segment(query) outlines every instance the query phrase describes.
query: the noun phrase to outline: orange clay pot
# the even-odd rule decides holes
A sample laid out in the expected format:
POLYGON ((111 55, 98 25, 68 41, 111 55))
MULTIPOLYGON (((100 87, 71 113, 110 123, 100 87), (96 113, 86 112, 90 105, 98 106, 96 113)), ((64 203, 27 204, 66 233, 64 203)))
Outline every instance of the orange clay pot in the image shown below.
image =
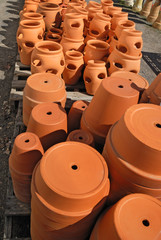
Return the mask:
POLYGON ((94 147, 94 139, 91 133, 82 129, 77 129, 79 130, 75 130, 71 132, 70 133, 67 138, 67 141, 74 141, 83 143, 91 146, 94 147))
POLYGON ((161 107, 161 80, 160 82, 155 88, 152 92, 150 96, 150 103, 157 104, 155 105, 160 105, 161 107))
POLYGON ((69 2, 67 5, 66 15, 68 13, 75 12, 76 8, 82 8, 81 4, 79 3, 73 2, 69 2))
POLYGON ((93 7, 91 8, 101 9, 102 7, 103 6, 99 3, 95 1, 89 1, 88 5, 87 5, 86 9, 89 10, 89 8, 90 8, 93 7))
POLYGON ((155 0, 155 2, 152 7, 150 13, 147 18, 147 21, 153 23, 154 23, 158 16, 160 11, 160 8, 161 0, 155 0))
POLYGON ((31 178, 33 170, 36 164, 41 158, 44 152, 44 151, 41 144, 39 139, 35 134, 27 132, 26 132, 17 136, 14 142, 13 148, 11 154, 9 158, 9 167, 11 175, 13 182, 14 191, 17 198, 21 201, 26 202, 30 202, 31 195, 30 190, 31 178))
POLYGON ((27 131, 35 133, 39 137, 42 144, 45 150, 46 150, 53 145, 59 142, 65 141, 66 140, 67 128, 67 116, 65 110, 59 105, 55 103, 51 103, 49 102, 47 103, 41 103, 34 107, 31 113, 27 128, 27 131))
POLYGON ((93 95, 95 94, 97 90, 100 85, 102 80, 107 77, 107 71, 105 66, 105 62, 96 60, 89 60, 85 69, 83 76, 84 81, 86 90, 88 94, 93 95))
POLYGON ((152 6, 153 0, 146 0, 140 13, 140 15, 147 17, 149 14, 152 6))
POLYGON ((52 34, 54 33, 51 34, 47 33, 46 38, 44 39, 52 41, 59 43, 60 43, 61 39, 61 36, 57 34, 52 34))
POLYGON ((62 45, 64 54, 67 52, 65 51, 74 50, 78 51, 83 52, 84 48, 84 39, 83 37, 79 39, 74 39, 68 38, 63 35, 62 38, 61 42, 59 43, 62 45))
POLYGON ((104 13, 107 14, 108 8, 112 6, 113 6, 113 1, 111 0, 101 0, 101 2, 103 10, 104 13))
POLYGON ((23 121, 26 126, 27 126, 32 109, 37 105, 44 102, 54 102, 58 103, 63 107, 65 107, 66 99, 66 94, 64 80, 50 73, 38 73, 30 76, 27 80, 26 86, 25 86, 23 94, 23 121))
POLYGON ((90 35, 92 34, 97 36, 101 34, 106 30, 110 29, 111 24, 110 20, 112 19, 107 15, 102 13, 96 13, 96 14, 90 23, 89 29, 89 33, 90 35))
POLYGON ((100 40, 89 40, 87 43, 86 48, 85 46, 84 57, 84 61, 86 65, 88 61, 89 60, 103 60, 107 59, 109 52, 109 44, 100 40))
POLYGON ((98 35, 96 34, 92 34, 92 32, 90 36, 89 31, 87 31, 87 35, 84 41, 85 44, 87 44, 88 40, 97 40, 106 41, 108 36, 108 31, 109 30, 105 31, 102 33, 98 35))
POLYGON ((121 7, 111 6, 109 7, 108 8, 106 14, 110 16, 112 19, 114 15, 114 14, 119 13, 123 10, 122 9, 121 7))
POLYGON ((40 3, 38 8, 37 12, 41 13, 44 17, 44 19, 47 31, 48 30, 52 28, 52 27, 56 27, 56 28, 60 27, 61 21, 61 17, 60 13, 61 9, 60 9, 59 5, 53 3, 47 2, 48 3, 42 2, 44 3, 40 3))
POLYGON ((52 27, 49 31, 48 29, 47 35, 50 34, 56 34, 62 36, 63 32, 62 30, 58 28, 52 27))
POLYGON ((17 38, 18 50, 20 55, 20 59, 23 64, 26 65, 30 65, 31 63, 31 54, 33 50, 36 43, 42 41, 43 39, 43 32, 44 32, 40 23, 40 22, 29 20, 22 20, 20 23, 20 25, 17 31, 17 38))
POLYGON ((39 4, 39 1, 34 1, 28 0, 27 2, 26 0, 23 8, 23 12, 36 12, 39 4))
POLYGON ((100 8, 89 7, 88 10, 88 18, 90 22, 94 17, 96 14, 97 13, 102 13, 103 15, 103 10, 104 9, 100 8))
POLYGON ((88 107, 84 112, 82 116, 81 123, 81 128, 90 131, 94 137, 95 141, 101 145, 103 145, 105 141, 106 136, 110 128, 115 122, 119 120, 126 110, 127 109, 138 102, 139 94, 138 90, 133 89, 129 80, 121 78, 116 78, 110 77, 104 79, 101 83, 92 100, 88 107))
POLYGON ((118 44, 118 40, 116 36, 110 36, 111 41, 110 41, 109 45, 110 43, 109 53, 112 53, 118 44))
POLYGON ((76 101, 75 101, 72 106, 68 114, 68 132, 70 132, 76 129, 79 129, 80 127, 80 121, 83 113, 88 106, 89 104, 89 102, 80 100, 76 101))
POLYGON ((121 71, 127 71, 137 73, 139 73, 140 69, 140 65, 142 56, 142 54, 139 56, 132 56, 125 54, 121 52, 115 48, 110 55, 107 61, 107 62, 109 65, 108 72, 110 76, 113 72, 120 70, 121 71))
POLYGON ((128 239, 132 240, 143 239, 149 240, 154 239, 159 240, 161 236, 160 232, 161 218, 161 202, 158 200, 148 195, 144 194, 130 194, 119 201, 109 209, 104 212, 97 221, 92 233, 90 240, 103 240, 107 239, 118 240, 122 239, 123 240, 128 239), (128 231, 126 230, 128 225, 128 231))
POLYGON ((71 2, 77 3, 81 5, 83 9, 84 8, 87 6, 87 2, 84 0, 71 0, 71 2))
POLYGON ((60 77, 64 69, 65 64, 63 51, 62 46, 58 43, 51 41, 43 41, 41 42, 36 44, 34 49, 32 53, 31 60, 31 72, 32 74, 37 73, 52 73, 60 77))
POLYGON ((141 51, 143 46, 142 33, 141 31, 134 30, 130 30, 124 29, 121 33, 121 35, 118 41, 118 45, 117 46, 118 50, 128 55, 135 56, 139 56, 141 55, 141 51))
POLYGON ((120 37, 123 30, 124 29, 130 30, 134 30, 135 28, 135 23, 133 21, 129 20, 120 20, 118 23, 118 24, 115 30, 115 35, 116 35, 118 39, 118 41, 120 37))
POLYGON ((45 23, 43 19, 43 16, 39 13, 25 12, 21 15, 21 20, 20 18, 21 22, 23 20, 30 20, 38 22, 40 22, 42 27, 43 31, 45 31, 45 23))
POLYGON ((128 13, 126 12, 118 12, 120 13, 116 13, 114 14, 112 19, 111 20, 111 29, 114 30, 115 30, 117 26, 119 21, 122 20, 128 20, 128 13))
POLYGON ((65 55, 65 68, 63 74, 63 78, 66 84, 70 85, 74 85, 78 83, 79 80, 82 75, 82 71, 84 66, 83 54, 81 52, 73 50, 69 51, 67 51, 65 55))

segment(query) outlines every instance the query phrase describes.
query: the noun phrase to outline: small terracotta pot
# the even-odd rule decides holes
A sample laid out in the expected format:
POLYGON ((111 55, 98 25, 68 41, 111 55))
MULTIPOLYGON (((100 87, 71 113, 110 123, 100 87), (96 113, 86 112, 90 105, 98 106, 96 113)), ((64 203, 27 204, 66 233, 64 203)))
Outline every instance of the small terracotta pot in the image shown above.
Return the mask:
POLYGON ((118 12, 120 13, 116 13, 114 14, 112 19, 111 20, 111 29, 114 30, 115 30, 117 26, 119 21, 122 20, 128 20, 128 13, 126 12, 118 12))
POLYGON ((124 28, 125 29, 130 30, 134 30, 135 28, 135 23, 133 21, 129 20, 120 20, 118 23, 118 24, 115 30, 115 34, 117 37, 119 39, 124 28))
POLYGON ((82 5, 79 3, 73 2, 69 2, 67 6, 66 15, 68 13, 75 12, 76 8, 82 8, 82 5))
POLYGON ((60 77, 64 69, 65 63, 63 51, 62 46, 58 43, 51 41, 43 41, 41 42, 36 44, 34 49, 32 53, 31 60, 31 72, 32 74, 37 73, 52 73, 60 77))
POLYGON ((48 32, 45 39, 50 41, 54 41, 55 42, 60 43, 61 39, 61 36, 57 34, 52 34, 54 33, 50 34, 48 32))
POLYGON ((43 19, 43 16, 39 13, 25 12, 21 15, 21 20, 20 18, 21 22, 23 20, 30 20, 38 22, 40 22, 42 26, 43 31, 45 31, 45 23, 43 19))
POLYGON ((23 8, 23 12, 36 12, 38 7, 39 2, 37 1, 28 0, 27 2, 26 0, 23 8))
POLYGON ((136 0, 134 3, 132 10, 137 11, 135 12, 140 12, 142 9, 143 0, 136 0))
POLYGON ((101 34, 105 31, 109 29, 110 29, 111 23, 110 21, 111 19, 112 18, 107 15, 102 13, 96 13, 95 17, 94 17, 90 23, 89 29, 89 33, 90 35, 92 34, 97 36, 101 34))
POLYGON ((91 95, 94 95, 96 92, 98 88, 101 83, 102 80, 107 77, 107 71, 105 66, 105 62, 96 60, 89 60, 85 69, 83 76, 84 81, 87 93, 91 95))
POLYGON ((109 239, 118 240, 132 239, 131 236, 134 236, 133 239, 157 239, 159 240, 160 236, 160 228, 161 220, 160 222, 161 210, 161 202, 153 197, 145 194, 130 194, 119 201, 109 209, 104 212, 97 221, 92 233, 90 240, 103 240, 109 238, 109 239), (128 231, 126 230, 128 225, 128 231))
POLYGON ((112 124, 119 120, 123 114, 126 110, 128 108, 138 102, 139 94, 138 90, 133 89, 129 80, 121 78, 116 78, 110 77, 102 80, 102 81, 93 98, 88 107, 84 112, 82 116, 81 123, 81 128, 87 130, 91 132, 94 138, 96 143, 103 145, 105 141, 106 136, 112 124))
POLYGON ((55 102, 61 104, 62 107, 65 107, 66 99, 66 94, 64 80, 50 73, 38 73, 30 76, 27 80, 26 85, 24 89, 23 96, 23 121, 26 126, 27 126, 32 109, 37 105, 44 102, 55 102))
POLYGON ((82 129, 77 129, 79 130, 75 130, 71 132, 70 133, 67 138, 67 141, 74 141, 83 143, 91 146, 94 147, 94 139, 91 133, 82 129))
POLYGON ((157 19, 155 21, 152 26, 155 28, 158 28, 156 29, 161 30, 161 10, 160 12, 157 19))
POLYGON ((86 8, 88 11, 90 7, 91 8, 92 6, 92 8, 101 9, 102 7, 103 6, 99 3, 95 1, 89 1, 87 7, 86 8))
POLYGON ((112 52, 108 58, 107 62, 108 66, 108 72, 110 76, 113 72, 120 70, 121 71, 127 71, 135 73, 139 73, 140 69, 140 65, 142 56, 142 54, 139 56, 132 56, 125 54, 121 52, 116 48, 112 51, 112 52))
POLYGON ((67 116, 65 110, 59 105, 55 103, 53 103, 47 102, 49 103, 44 103, 36 105, 33 109, 31 113, 27 128, 27 131, 35 133, 39 137, 42 144, 45 150, 46 150, 50 147, 55 144, 66 140, 67 128, 67 116))
POLYGON ((84 57, 84 61, 86 65, 88 61, 89 60, 106 60, 108 56, 109 52, 109 44, 100 40, 89 40, 87 43, 86 48, 85 46, 84 57))
POLYGON ((22 20, 20 23, 20 25, 17 31, 17 38, 18 50, 20 55, 20 59, 23 64, 26 65, 30 65, 31 63, 31 54, 33 50, 36 43, 42 41, 43 39, 43 34, 44 32, 40 23, 40 22, 29 20, 22 20))
POLYGON ((88 9, 88 18, 90 22, 94 17, 96 13, 103 13, 103 9, 102 8, 98 8, 90 7, 88 9))
POLYGON ((56 34, 62 36, 63 32, 62 30, 58 28, 52 27, 49 31, 48 29, 47 35, 50 34, 56 34))
POLYGON ((114 15, 114 14, 119 13, 123 10, 122 9, 121 7, 111 6, 109 7, 108 8, 106 14, 110 16, 112 19, 114 15))
POLYGON ((71 108, 68 114, 68 132, 71 132, 72 131, 80 128, 80 121, 83 113, 88 106, 90 102, 79 100, 73 103, 71 108))
POLYGON ((78 51, 83 52, 85 44, 84 43, 84 39, 83 37, 79 39, 74 39, 68 38, 63 35, 62 38, 62 39, 60 43, 62 45, 64 54, 67 52, 65 51, 74 50, 78 51))
POLYGON ((141 11, 140 10, 140 15, 147 17, 149 14, 152 6, 153 0, 146 0, 141 11))
POLYGON ((63 78, 66 84, 70 85, 74 85, 78 83, 79 80, 82 75, 82 71, 84 66, 83 54, 81 52, 73 50, 69 51, 67 51, 65 55, 65 64, 66 62, 65 68, 63 74, 63 78))
POLYGON ((44 18, 45 23, 47 30, 51 29, 52 27, 56 27, 56 28, 60 27, 61 21, 61 16, 60 12, 61 10, 59 6, 60 5, 58 5, 54 3, 47 2, 43 2, 39 4, 37 12, 42 14, 44 18))
POLYGON ((150 13, 147 18, 147 21, 153 23, 155 22, 158 16, 160 11, 160 7, 161 1, 160 0, 156 0, 151 9, 150 13))
POLYGON ((84 0, 71 0, 71 2, 80 4, 82 7, 83 8, 85 8, 87 6, 87 2, 84 0))
POLYGON ((98 35, 90 33, 92 34, 90 36, 89 31, 87 31, 87 35, 84 41, 84 42, 86 45, 89 40, 98 40, 105 41, 106 43, 108 36, 108 32, 110 31, 106 30, 108 31, 105 30, 104 32, 98 35))
POLYGON ((104 13, 107 14, 108 8, 112 6, 113 6, 113 1, 111 0, 101 0, 101 2, 103 10, 104 13))

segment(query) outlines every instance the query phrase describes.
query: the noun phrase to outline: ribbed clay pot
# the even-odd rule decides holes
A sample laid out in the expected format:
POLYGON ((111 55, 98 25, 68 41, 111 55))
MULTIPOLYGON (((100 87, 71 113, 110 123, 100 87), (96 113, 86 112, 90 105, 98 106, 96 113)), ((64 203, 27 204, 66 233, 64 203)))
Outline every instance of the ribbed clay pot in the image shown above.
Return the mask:
POLYGON ((80 121, 83 113, 88 106, 89 104, 90 103, 86 101, 78 100, 79 101, 75 101, 72 105, 70 110, 68 114, 68 132, 71 132, 72 131, 80 128, 80 121))
POLYGON ((99 40, 89 40, 87 43, 87 44, 84 51, 84 61, 86 65, 88 61, 89 60, 104 60, 104 62, 107 58, 109 53, 109 44, 103 41, 99 40))
POLYGON ((92 34, 97 36, 101 34, 105 31, 109 29, 110 29, 111 23, 110 21, 111 19, 112 18, 107 15, 103 13, 96 13, 96 14, 90 23, 89 29, 89 33, 90 35, 92 34))
POLYGON ((118 12, 120 13, 116 13, 114 14, 112 19, 111 20, 111 29, 114 30, 115 30, 117 26, 119 21, 122 20, 128 20, 128 13, 126 12, 118 12))
POLYGON ((45 23, 43 19, 43 17, 40 13, 24 12, 21 16, 21 20, 20 18, 21 22, 23 20, 30 20, 38 22, 40 22, 44 31, 45 31, 45 23))
POLYGON ((63 107, 65 107, 66 100, 66 96, 65 85, 63 79, 62 79, 57 76, 50 73, 38 73, 30 76, 27 80, 26 85, 23 92, 23 121, 26 126, 27 126, 32 109, 37 105, 44 102, 54 102, 58 103, 63 107))
POLYGON ((114 14, 119 13, 123 10, 122 9, 121 7, 111 6, 109 7, 108 8, 106 14, 110 16, 112 19, 114 15, 114 14))
POLYGON ((127 71, 135 73, 139 73, 140 69, 141 57, 142 59, 142 54, 139 55, 141 56, 132 56, 125 54, 121 52, 116 48, 112 51, 112 52, 108 58, 107 62, 108 66, 108 72, 110 76, 113 72, 120 70, 121 71, 127 71))
POLYGON ((84 112, 82 116, 81 123, 81 128, 90 131, 94 137, 96 143, 103 145, 105 141, 106 136, 110 128, 115 122, 119 120, 126 110, 132 105, 137 104, 139 97, 139 92, 131 86, 131 82, 126 79, 113 77, 109 77, 102 80, 102 81, 93 98, 88 107, 84 112))
POLYGON ((39 1, 36 1, 29 0, 25 1, 23 9, 23 12, 36 12, 39 4, 39 1))
POLYGON ((141 11, 140 10, 140 15, 147 17, 149 14, 152 6, 153 0, 146 0, 141 11))
POLYGON ((103 157, 93 148, 83 143, 66 141, 66 142, 58 144, 50 148, 44 155, 40 164, 37 165, 33 174, 32 182, 31 223, 31 236, 33 240, 37 240, 40 239, 33 238, 32 233, 37 233, 36 237, 40 235, 43 239, 49 240, 53 239, 60 240, 75 239, 84 240, 89 238, 90 232, 98 215, 104 206, 108 195, 109 189, 108 169, 103 157), (79 184, 74 184, 79 182, 79 184))
POLYGON ((73 85, 77 84, 79 80, 82 75, 82 71, 84 66, 83 54, 81 52, 73 50, 69 51, 67 51, 65 55, 65 68, 63 74, 63 79, 67 85, 73 85))
POLYGON ((142 10, 143 0, 136 0, 134 3, 132 10, 137 11, 135 12, 140 12, 142 10))
POLYGON ((157 19, 155 21, 152 26, 155 28, 158 28, 156 29, 161 30, 161 10, 160 12, 157 19))
POLYGON ((109 209, 103 212, 103 213, 99 218, 93 230, 91 235, 90 240, 104 240, 106 239, 119 240, 132 239, 130 240, 143 239, 149 240, 153 239, 160 240, 161 211, 161 202, 153 197, 145 194, 130 194, 119 201, 109 209), (128 231, 126 230, 128 225, 128 231))
POLYGON ((87 65, 84 71, 83 77, 85 85, 86 90, 88 94, 93 95, 95 94, 97 90, 100 85, 102 80, 107 77, 107 72, 105 64, 105 62, 96 60, 89 60, 87 63, 87 65))
POLYGON ((82 129, 78 129, 76 130, 75 130, 71 132, 70 133, 67 138, 67 141, 74 141, 83 143, 91 146, 94 147, 94 139, 92 135, 89 131, 86 131, 82 129))
POLYGON ((25 65, 30 65, 31 63, 31 54, 33 50, 36 43, 42 41, 43 41, 43 34, 44 32, 42 28, 41 23, 37 21, 27 20, 22 20, 17 31, 17 39, 18 49, 20 56, 20 61, 25 65))
POLYGON ((22 133, 16 137, 11 154, 9 158, 9 167, 12 179, 13 184, 14 192, 17 198, 21 201, 26 202, 30 202, 31 194, 30 189, 32 173, 36 164, 41 158, 44 153, 44 151, 40 142, 39 138, 34 134, 29 132, 24 132, 26 133, 22 133))
POLYGON ((112 6, 113 6, 113 1, 111 0, 101 0, 101 2, 103 10, 104 13, 107 14, 108 8, 112 6))
POLYGON ((116 35, 118 39, 118 41, 120 37, 123 30, 124 29, 130 30, 134 30, 135 28, 135 23, 133 21, 129 20, 120 20, 118 23, 118 24, 115 30, 115 35, 116 35))
POLYGON ((37 12, 41 13, 43 15, 45 23, 46 29, 48 30, 53 27, 57 27, 56 28, 60 27, 61 21, 61 17, 60 10, 61 12, 60 6, 54 3, 47 2, 43 2, 39 4, 37 12))
POLYGON ((28 132, 32 132, 36 134, 39 137, 44 149, 45 150, 46 150, 50 147, 55 144, 66 140, 67 128, 67 116, 65 111, 63 107, 58 104, 49 102, 47 103, 42 103, 37 105, 32 109, 28 124, 27 129, 28 132))
POLYGON ((60 43, 62 45, 64 54, 67 52, 65 51, 74 50, 78 51, 83 52, 85 44, 84 43, 84 39, 83 37, 79 39, 74 39, 68 38, 63 35, 62 38, 62 39, 60 43))
POLYGON ((90 7, 88 9, 88 20, 91 21, 94 17, 96 14, 97 13, 103 13, 103 9, 102 8, 98 8, 90 7))
POLYGON ((155 2, 152 7, 150 13, 147 18, 147 21, 153 23, 154 23, 158 16, 160 11, 161 0, 155 0, 155 2))
POLYGON ((36 44, 34 49, 32 53, 31 60, 31 72, 32 74, 37 73, 52 73, 60 77, 64 69, 65 63, 63 51, 62 46, 58 43, 51 41, 43 41, 36 44))

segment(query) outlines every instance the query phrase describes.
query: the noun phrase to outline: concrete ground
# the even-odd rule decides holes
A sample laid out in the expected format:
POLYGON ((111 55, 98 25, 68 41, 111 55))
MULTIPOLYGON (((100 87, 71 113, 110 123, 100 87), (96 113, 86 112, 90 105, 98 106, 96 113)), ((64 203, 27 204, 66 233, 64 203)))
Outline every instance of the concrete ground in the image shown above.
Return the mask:
MULTIPOLYGON (((14 120, 15 114, 14 110, 10 105, 9 101, 9 97, 13 75, 15 62, 17 51, 16 39, 15 37, 18 24, 19 12, 22 8, 24 0, 1 0, 0 3, 0 105, 1 103, 0 112, 0 157, 1 155, 0 164, 0 239, 2 239, 3 233, 3 224, 4 222, 3 215, 5 207, 6 189, 6 185, 8 169, 8 159, 10 151, 10 147, 11 139, 13 132, 14 120)), ((129 11, 129 19, 130 19, 136 22, 136 29, 143 31, 143 40, 144 44, 143 49, 143 56, 141 64, 141 69, 140 74, 144 77, 151 83, 155 77, 161 70, 161 32, 153 28, 141 17, 137 14, 134 13, 129 9, 126 10, 129 11)))

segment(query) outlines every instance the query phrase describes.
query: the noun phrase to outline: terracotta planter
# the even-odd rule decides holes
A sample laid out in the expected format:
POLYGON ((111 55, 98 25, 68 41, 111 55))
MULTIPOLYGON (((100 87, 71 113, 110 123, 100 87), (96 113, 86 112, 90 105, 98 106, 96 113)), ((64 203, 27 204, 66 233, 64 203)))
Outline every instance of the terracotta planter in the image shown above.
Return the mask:
POLYGON ((160 8, 161 0, 156 0, 151 9, 150 13, 147 18, 147 21, 153 23, 155 22, 159 14, 160 10, 160 8))
POLYGON ((67 13, 75 12, 76 8, 82 8, 82 5, 79 3, 73 2, 69 2, 67 6, 66 14, 67 13))
POLYGON ((36 12, 38 7, 39 2, 38 1, 34 1, 28 0, 27 2, 26 0, 23 8, 23 12, 36 12))
POLYGON ((87 93, 91 95, 94 95, 96 92, 101 83, 102 80, 107 77, 107 71, 105 66, 105 62, 96 60, 89 60, 85 69, 83 76, 84 81, 87 93))
POLYGON ((63 32, 61 29, 52 27, 49 31, 48 29, 47 35, 52 34, 56 34, 62 36, 63 32))
POLYGON ((43 39, 43 32, 44 32, 40 23, 40 22, 29 20, 22 20, 20 23, 20 25, 17 31, 17 37, 18 51, 20 55, 20 59, 23 64, 26 65, 30 65, 31 63, 31 54, 33 50, 36 43, 42 41, 43 39))
POLYGON ((61 104, 62 107, 65 107, 66 99, 66 94, 64 80, 50 73, 38 73, 30 76, 27 80, 26 85, 24 89, 23 96, 23 121, 26 126, 27 126, 32 109, 37 105, 44 102, 55 102, 61 104))
POLYGON ((103 10, 104 13, 107 14, 108 8, 112 6, 113 6, 113 1, 111 0, 101 0, 101 2, 103 10))
POLYGON ((155 28, 158 28, 156 29, 161 30, 161 10, 160 12, 157 19, 155 21, 152 26, 155 28))
POLYGON ((118 40, 116 36, 111 36, 111 38, 110 36, 111 40, 109 44, 110 44, 109 52, 110 54, 114 51, 117 46, 119 41, 118 40))
POLYGON ((114 14, 119 13, 123 10, 122 9, 121 7, 109 6, 111 7, 108 7, 106 14, 110 16, 112 19, 114 15, 114 14))
POLYGON ((135 30, 135 23, 133 21, 129 20, 120 20, 118 23, 118 24, 115 30, 115 34, 117 37, 119 39, 123 30, 125 29, 130 30, 135 30))
POLYGON ((121 78, 117 78, 109 77, 111 78, 106 78, 102 81, 86 111, 83 113, 81 121, 81 128, 87 130, 91 132, 94 138, 96 143, 103 145, 105 141, 106 136, 110 128, 115 122, 119 120, 126 110, 127 109, 138 102, 139 94, 138 90, 133 89, 129 80, 121 78))
POLYGON ((61 10, 59 6, 59 5, 53 3, 47 2, 42 2, 41 4, 40 2, 37 12, 41 13, 44 17, 44 19, 47 30, 51 29, 52 27, 56 27, 56 28, 60 27, 61 21, 61 16, 60 12, 61 10))
POLYGON ((121 52, 115 48, 112 52, 108 58, 107 62, 109 66, 108 71, 109 75, 110 75, 114 72, 119 70, 122 71, 127 71, 135 73, 139 73, 140 69, 140 64, 142 56, 142 54, 139 56, 132 56, 125 54, 121 52))
POLYGON ((151 103, 161 106, 161 81, 155 88, 152 92, 150 96, 150 103, 151 103))
POLYGON ((87 43, 86 48, 85 46, 84 57, 84 61, 86 65, 88 61, 89 60, 106 60, 108 56, 109 52, 109 44, 100 40, 89 40, 87 43))
POLYGON ((134 3, 134 5, 132 9, 133 10, 137 12, 140 12, 142 9, 143 0, 136 0, 134 3))
POLYGON ((134 239, 132 240, 139 239, 145 239, 149 240, 151 239, 155 239, 159 240, 160 236, 160 228, 161 220, 160 222, 161 210, 161 205, 160 201, 148 195, 144 194, 130 194, 119 201, 109 209, 108 209, 101 215, 96 224, 91 235, 90 240, 104 240, 108 238, 110 239, 117 240, 134 239), (128 225, 128 231, 126 230, 128 225))
POLYGON ((11 154, 9 158, 9 167, 11 175, 13 182, 13 186, 16 197, 21 201, 26 202, 30 202, 31 195, 30 190, 31 179, 33 170, 38 161, 40 160, 44 152, 44 151, 41 144, 39 139, 35 134, 28 132, 20 134, 16 137, 11 154))
POLYGON ((71 132, 70 133, 67 138, 67 141, 71 141, 80 142, 91 146, 94 147, 94 139, 91 133, 87 131, 80 129, 76 130, 75 130, 71 132))
POLYGON ((84 41, 84 42, 86 45, 88 41, 91 40, 99 40, 104 41, 108 43, 107 40, 109 31, 107 30, 106 32, 106 30, 102 33, 97 35, 95 34, 91 34, 93 33, 89 34, 89 31, 87 31, 87 35, 84 41))
POLYGON ((97 13, 103 13, 103 9, 101 8, 89 7, 88 10, 88 18, 90 22, 94 17, 96 14, 97 13))
POLYGON ((82 75, 82 71, 84 66, 83 54, 80 52, 73 50, 71 51, 67 51, 65 55, 65 64, 66 62, 65 68, 63 74, 63 78, 66 84, 70 85, 74 85, 78 83, 79 80, 82 75))
POLYGON ((58 43, 51 41, 43 41, 41 42, 36 44, 34 49, 32 53, 31 60, 31 72, 32 74, 37 73, 52 73, 60 77, 64 69, 65 63, 63 51, 62 46, 58 43))
POLYGON ((147 17, 149 14, 152 6, 153 0, 146 0, 140 13, 140 15, 147 17))
POLYGON ((50 33, 47 34, 45 39, 50 41, 54 41, 55 42, 60 43, 61 39, 61 36, 57 34, 48 34, 50 33))
POLYGON ((37 13, 28 12, 24 12, 21 16, 21 20, 20 18, 21 22, 23 20, 30 20, 38 22, 40 22, 42 27, 43 31, 45 31, 45 23, 43 19, 43 16, 41 14, 37 13))
POLYGON ((115 30, 117 26, 119 21, 122 20, 126 20, 127 22, 128 18, 128 13, 126 12, 118 12, 120 13, 116 13, 114 14, 112 19, 111 20, 111 29, 114 30, 115 30))
POLYGON ((66 140, 67 128, 67 116, 65 110, 59 105, 55 103, 51 103, 50 102, 46 103, 41 103, 34 107, 31 113, 27 128, 27 131, 35 133, 40 139, 41 142, 45 150, 46 150, 50 147, 55 144, 66 140))
POLYGON ((96 13, 95 17, 94 17, 90 23, 89 30, 89 34, 95 35, 97 36, 101 34, 105 31, 109 29, 110 29, 111 24, 110 20, 112 19, 107 15, 102 13, 96 13))
POLYGON ((89 102, 80 100, 76 101, 75 101, 72 106, 68 114, 68 132, 71 132, 72 131, 80 128, 80 121, 83 113, 88 106, 89 104, 89 102))
POLYGON ((89 10, 89 8, 90 8, 93 7, 91 8, 101 9, 102 7, 103 6, 99 3, 95 1, 89 1, 88 5, 87 5, 86 9, 89 10))
POLYGON ((40 0, 40 3, 51 3, 58 4, 58 5, 62 3, 62 1, 60 0, 40 0))
POLYGON ((83 36, 81 39, 74 39, 68 38, 63 35, 62 38, 61 42, 59 43, 62 45, 64 54, 67 52, 65 51, 74 50, 78 51, 83 52, 85 44, 84 46, 84 40, 83 36))
POLYGON ((71 2, 80 4, 82 7, 83 8, 85 8, 87 6, 87 2, 84 0, 71 0, 71 2))

